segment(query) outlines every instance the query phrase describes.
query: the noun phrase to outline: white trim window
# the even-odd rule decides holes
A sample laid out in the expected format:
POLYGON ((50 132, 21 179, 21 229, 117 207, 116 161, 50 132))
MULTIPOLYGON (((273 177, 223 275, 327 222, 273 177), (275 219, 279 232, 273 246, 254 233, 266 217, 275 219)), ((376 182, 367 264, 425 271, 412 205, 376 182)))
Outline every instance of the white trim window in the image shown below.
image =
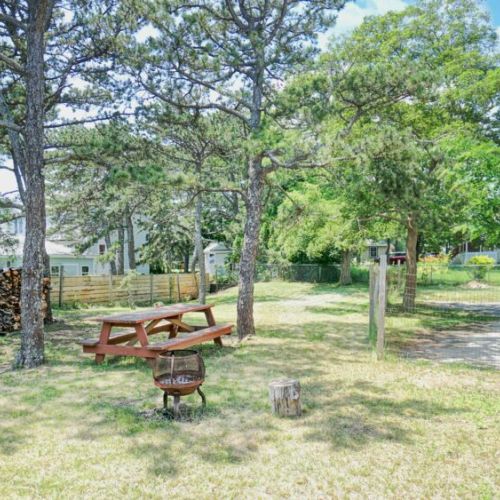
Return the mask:
POLYGON ((374 258, 378 257, 378 247, 376 246, 369 246, 369 254, 370 258, 374 258))

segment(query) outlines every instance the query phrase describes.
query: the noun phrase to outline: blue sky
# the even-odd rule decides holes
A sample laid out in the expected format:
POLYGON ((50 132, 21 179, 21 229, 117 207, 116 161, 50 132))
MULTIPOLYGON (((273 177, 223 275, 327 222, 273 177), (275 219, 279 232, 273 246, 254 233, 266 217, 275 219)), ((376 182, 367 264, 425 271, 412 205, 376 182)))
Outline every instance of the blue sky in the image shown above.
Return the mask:
POLYGON ((500 2, 497 0, 488 0, 486 3, 491 15, 493 22, 497 28, 497 32, 500 25, 500 2))
MULTIPOLYGON (((391 10, 402 10, 408 5, 415 2, 411 0, 359 0, 348 2, 344 8, 340 13, 337 22, 336 33, 348 31, 358 25, 366 15, 378 15, 383 14, 391 10)), ((495 25, 500 37, 500 0, 483 0, 481 2, 490 13, 494 25, 495 25)))

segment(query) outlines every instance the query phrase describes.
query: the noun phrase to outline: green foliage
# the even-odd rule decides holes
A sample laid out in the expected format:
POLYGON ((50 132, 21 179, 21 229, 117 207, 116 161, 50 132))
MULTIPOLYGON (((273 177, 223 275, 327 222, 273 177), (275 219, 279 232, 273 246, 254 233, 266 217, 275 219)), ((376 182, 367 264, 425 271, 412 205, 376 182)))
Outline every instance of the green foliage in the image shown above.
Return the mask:
POLYGON ((477 255, 479 256, 474 256, 467 261, 466 266, 473 266, 468 270, 475 280, 484 280, 488 272, 492 269, 495 264, 495 260, 491 257, 483 255, 477 255))
POLYGON ((400 12, 369 18, 345 38, 333 39, 330 52, 322 57, 316 71, 303 74, 286 88, 287 102, 295 118, 299 118, 310 127, 319 127, 323 143, 331 160, 332 181, 345 192, 344 204, 350 214, 366 227, 376 220, 385 225, 389 234, 391 222, 404 229, 411 227, 424 234, 431 245, 438 248, 446 242, 457 242, 469 237, 487 234, 488 243, 493 244, 498 240, 499 146, 494 140, 498 113, 499 72, 496 63, 494 30, 481 8, 473 0, 439 1, 421 1, 400 12))

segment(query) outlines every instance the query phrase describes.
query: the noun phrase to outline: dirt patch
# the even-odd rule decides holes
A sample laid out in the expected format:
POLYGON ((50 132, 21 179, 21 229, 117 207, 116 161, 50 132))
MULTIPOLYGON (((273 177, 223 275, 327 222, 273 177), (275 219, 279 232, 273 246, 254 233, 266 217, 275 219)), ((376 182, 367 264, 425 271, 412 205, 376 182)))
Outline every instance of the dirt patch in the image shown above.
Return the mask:
POLYGON ((411 350, 404 352, 407 357, 426 359, 449 363, 456 362, 466 363, 482 367, 489 367, 500 369, 500 320, 495 322, 472 324, 465 327, 433 332, 429 334, 424 334, 416 338, 411 350))

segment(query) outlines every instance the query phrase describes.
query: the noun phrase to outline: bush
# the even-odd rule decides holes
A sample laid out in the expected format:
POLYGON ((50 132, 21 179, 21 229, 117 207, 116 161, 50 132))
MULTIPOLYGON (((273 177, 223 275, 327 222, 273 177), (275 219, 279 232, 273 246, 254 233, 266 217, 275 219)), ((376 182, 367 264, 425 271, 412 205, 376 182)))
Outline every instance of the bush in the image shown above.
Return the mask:
POLYGON ((487 273, 495 264, 495 259, 489 256, 479 255, 480 256, 475 256, 468 260, 466 265, 471 267, 469 271, 475 280, 482 280, 486 277, 487 273))
POLYGON ((425 256, 420 259, 421 262, 428 264, 448 264, 450 259, 450 256, 446 254, 440 254, 436 255, 433 255, 425 256))

